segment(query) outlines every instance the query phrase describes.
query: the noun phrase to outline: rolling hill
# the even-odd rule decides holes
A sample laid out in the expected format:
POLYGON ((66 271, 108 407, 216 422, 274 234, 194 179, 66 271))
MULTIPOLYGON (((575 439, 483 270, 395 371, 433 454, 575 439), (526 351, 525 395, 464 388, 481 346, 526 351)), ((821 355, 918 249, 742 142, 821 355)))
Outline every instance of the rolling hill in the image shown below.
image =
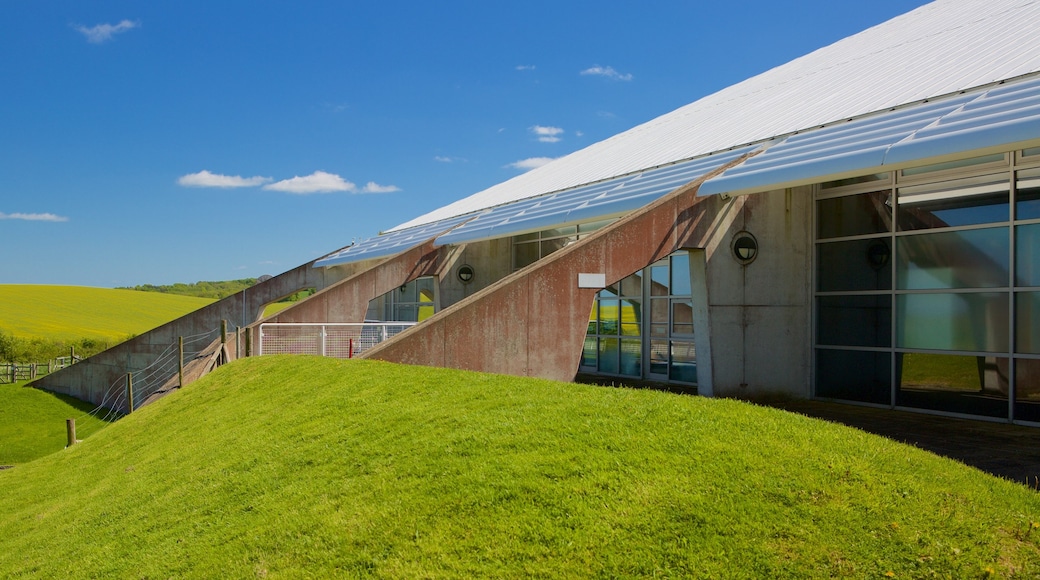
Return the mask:
POLYGON ((1032 490, 905 445, 834 424, 740 402, 365 361, 272 356, 240 360, 103 429, 78 446, 0 472, 0 577, 27 577, 574 577, 657 576, 718 578, 805 577, 1011 577, 1040 571, 1040 496, 1032 490))

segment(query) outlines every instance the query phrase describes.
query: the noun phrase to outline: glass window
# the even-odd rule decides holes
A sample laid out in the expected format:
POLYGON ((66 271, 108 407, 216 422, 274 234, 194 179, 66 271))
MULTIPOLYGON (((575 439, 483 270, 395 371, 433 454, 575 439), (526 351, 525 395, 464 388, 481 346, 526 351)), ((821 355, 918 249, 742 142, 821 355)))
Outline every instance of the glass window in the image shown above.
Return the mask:
POLYGON ((1015 416, 1017 420, 1040 422, 1040 359, 1024 359, 1020 358, 1015 361, 1016 367, 1015 372, 1016 397, 1015 416))
POLYGON ((537 242, 531 242, 527 243, 518 243, 513 246, 514 254, 514 268, 521 269, 535 262, 539 259, 539 246, 537 242))
POLYGON ((891 295, 876 295, 826 296, 817 297, 817 345, 845 346, 887 347, 891 345, 891 295))
POLYGON ((619 330, 619 300, 615 299, 601 299, 599 311, 599 325, 598 334, 603 335, 617 335, 619 330))
POLYGON ((651 300, 651 327, 650 332, 651 336, 667 337, 669 332, 669 300, 665 298, 655 298, 651 300))
POLYGON ((891 191, 880 191, 821 200, 817 201, 817 231, 819 239, 882 233, 891 231, 891 214, 892 210, 890 201, 891 191))
POLYGON ((597 363, 597 339, 594 337, 589 337, 587 336, 584 341, 581 361, 580 366, 590 368, 595 368, 597 363))
POLYGON ((1008 230, 1004 227, 935 233, 899 237, 897 243, 897 279, 899 289, 987 288, 1008 286, 1009 249, 1008 230))
POLYGON ((688 296, 691 294, 691 285, 689 255, 685 253, 671 257, 671 295, 688 296))
POLYGON ((985 293, 932 293, 896 295, 897 319, 897 346, 903 348, 990 352, 1008 352, 1009 346, 1008 293, 989 292, 985 293))
POLYGON ((642 272, 640 271, 628 276, 621 281, 621 294, 624 296, 641 296, 642 292, 642 272))
POLYGON ((641 301, 637 299, 623 299, 621 302, 621 310, 620 314, 621 324, 621 334, 625 336, 639 336, 642 316, 641 309, 641 301))
POLYGON ((1026 354, 1040 354, 1040 292, 1020 292, 1015 295, 1016 305, 1016 352, 1026 354))
POLYGON ((891 362, 892 356, 890 352, 879 352, 818 349, 816 353, 816 396, 820 397, 883 404, 891 404, 891 362))
POLYGON ((642 369, 641 365, 642 351, 641 341, 637 339, 622 339, 620 342, 620 374, 629 376, 642 377, 642 369))
POLYGON ((652 339, 650 342, 650 373, 657 375, 668 375, 669 353, 669 340, 652 339))
POLYGON ((822 183, 821 186, 822 189, 831 189, 853 185, 864 183, 869 183, 888 180, 891 180, 891 173, 885 172, 886 173, 873 174, 860 176, 822 183))
POLYGON ((1040 223, 1036 224, 1016 226, 1016 286, 1040 286, 1040 223))
POLYGON ((696 364, 696 351, 693 343, 684 341, 671 341, 671 361, 669 375, 669 380, 692 383, 697 383, 696 364))
POLYGON ((687 299, 673 299, 671 302, 671 309, 672 319, 671 330, 673 335, 692 335, 694 330, 692 306, 692 301, 687 299))
POLYGON ((615 338, 599 338, 598 365, 598 371, 607 374, 618 374, 618 363, 619 339, 615 338))
POLYGON ((667 296, 670 294, 669 287, 669 269, 667 260, 657 263, 651 266, 650 280, 652 296, 667 296))
POLYGON ((817 246, 817 289, 821 292, 887 290, 892 288, 890 260, 890 251, 887 239, 865 239, 849 241, 824 243, 817 246))
POLYGON ((1020 220, 1033 219, 1040 219, 1040 188, 1032 188, 1028 189, 1021 189, 1016 192, 1016 218, 1020 220))
POLYGON ((898 386, 896 396, 896 405, 995 417, 1006 417, 1008 410, 1007 394, 1008 390, 1008 358, 1002 357, 935 354, 931 353, 906 353, 897 355, 898 386))
POLYGON ((577 231, 580 233, 590 233, 602 228, 616 221, 616 217, 612 219, 605 220, 583 224, 579 224, 577 231))
POLYGON ((1040 155, 1040 147, 1035 147, 1031 148, 1023 149, 1022 154, 1023 156, 1027 156, 1040 155))

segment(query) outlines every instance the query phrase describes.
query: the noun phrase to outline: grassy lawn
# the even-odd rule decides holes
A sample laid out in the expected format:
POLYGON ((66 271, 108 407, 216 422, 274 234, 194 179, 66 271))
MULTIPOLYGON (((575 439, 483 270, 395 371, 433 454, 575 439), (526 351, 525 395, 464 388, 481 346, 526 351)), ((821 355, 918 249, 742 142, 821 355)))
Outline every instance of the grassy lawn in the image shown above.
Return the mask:
POLYGON ((109 341, 120 341, 131 335, 139 334, 212 303, 212 299, 139 291, 69 286, 23 285, 0 285, 0 328, 14 336, 73 341, 85 338, 109 341))
POLYGON ((23 383, 0 384, 0 465, 10 465, 28 462, 63 449, 67 443, 66 418, 76 418, 77 439, 84 439, 108 424, 95 417, 86 415, 95 406, 74 398, 25 387, 23 383))
POLYGON ((849 428, 741 402, 379 363, 296 357, 264 357, 238 361, 96 433, 84 443, 0 473, 0 577, 476 577, 583 577, 646 576, 721 578, 931 577, 962 578, 1030 576, 1040 569, 1040 494, 922 451, 849 428))

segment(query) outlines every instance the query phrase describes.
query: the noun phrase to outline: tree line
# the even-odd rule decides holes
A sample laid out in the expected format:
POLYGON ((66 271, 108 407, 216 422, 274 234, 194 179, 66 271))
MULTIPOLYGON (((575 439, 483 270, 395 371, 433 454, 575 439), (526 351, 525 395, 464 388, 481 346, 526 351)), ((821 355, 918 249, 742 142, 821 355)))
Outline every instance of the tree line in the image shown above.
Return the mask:
POLYGON ((73 348, 77 357, 88 357, 103 351, 114 345, 116 342, 87 338, 71 341, 45 339, 37 337, 29 338, 16 337, 0 328, 0 363, 16 363, 21 364, 45 362, 60 357, 70 355, 73 348))

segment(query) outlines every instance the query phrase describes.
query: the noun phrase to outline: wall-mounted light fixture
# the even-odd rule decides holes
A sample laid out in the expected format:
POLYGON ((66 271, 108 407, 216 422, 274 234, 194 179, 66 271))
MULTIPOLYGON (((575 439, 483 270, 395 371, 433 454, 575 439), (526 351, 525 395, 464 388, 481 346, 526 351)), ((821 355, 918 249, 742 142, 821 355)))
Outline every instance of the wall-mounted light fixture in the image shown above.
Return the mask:
POLYGON ((749 232, 745 231, 741 231, 734 235, 731 245, 734 258, 744 266, 754 261, 757 256, 758 250, 758 244, 756 238, 749 232))
POLYGON ((473 268, 468 265, 462 265, 457 269, 456 273, 458 280, 464 284, 467 284, 473 280, 475 274, 473 268))
POLYGON ((891 256, 891 251, 887 243, 882 240, 874 240, 868 246, 866 252, 866 260, 873 270, 880 270, 888 264, 891 256))

